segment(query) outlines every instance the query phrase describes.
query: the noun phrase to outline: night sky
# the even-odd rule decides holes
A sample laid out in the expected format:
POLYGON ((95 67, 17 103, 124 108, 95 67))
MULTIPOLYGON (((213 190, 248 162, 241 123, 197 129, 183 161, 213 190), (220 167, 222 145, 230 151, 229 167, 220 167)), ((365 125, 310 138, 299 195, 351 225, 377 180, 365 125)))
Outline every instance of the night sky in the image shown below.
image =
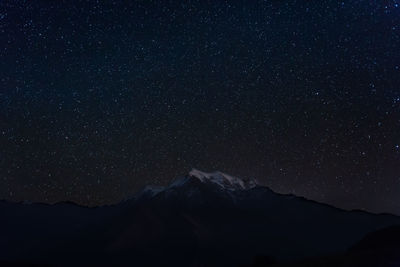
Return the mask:
POLYGON ((400 0, 363 0, 341 1, 323 0, 205 1, 52 1, 0 0, 0 199, 53 202, 67 200, 89 205, 116 203, 148 184, 165 185, 194 167, 206 171, 219 170, 239 177, 254 178, 278 192, 291 193, 342 207, 400 214, 400 0))

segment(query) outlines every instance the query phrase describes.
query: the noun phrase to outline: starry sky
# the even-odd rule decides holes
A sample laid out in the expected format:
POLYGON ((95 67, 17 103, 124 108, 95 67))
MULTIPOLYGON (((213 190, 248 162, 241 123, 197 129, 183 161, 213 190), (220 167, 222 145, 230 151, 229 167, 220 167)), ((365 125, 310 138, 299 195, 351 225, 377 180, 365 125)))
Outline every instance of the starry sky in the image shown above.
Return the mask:
POLYGON ((295 194, 349 209, 357 208, 378 212, 400 213, 400 0, 360 0, 338 1, 327 0, 203 1, 120 1, 68 0, 53 1, 1 0, 0 5, 0 199, 53 202, 67 200, 89 205, 115 203, 131 195, 147 184, 166 185, 178 176, 185 175, 193 167, 206 171, 220 170, 239 177, 254 178, 278 192, 295 194))

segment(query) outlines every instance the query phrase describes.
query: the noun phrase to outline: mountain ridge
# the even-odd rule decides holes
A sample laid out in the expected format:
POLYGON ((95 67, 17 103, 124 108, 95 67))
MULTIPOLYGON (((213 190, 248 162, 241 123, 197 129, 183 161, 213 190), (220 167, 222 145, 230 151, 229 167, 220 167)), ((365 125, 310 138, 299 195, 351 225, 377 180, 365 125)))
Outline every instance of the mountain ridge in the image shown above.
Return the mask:
MULTIPOLYGON (((178 178, 167 187, 146 187, 131 198, 117 204, 92 208, 78 205, 71 202, 64 202, 57 204, 24 204, 0 202, 0 212, 6 219, 0 221, 0 260, 41 262, 55 264, 60 264, 60 259, 65 259, 65 266, 88 265, 107 266, 106 262, 115 266, 125 266, 131 264, 159 266, 163 260, 172 262, 177 266, 208 266, 212 263, 218 266, 234 266, 247 263, 257 254, 266 253, 280 260, 291 260, 326 255, 345 251, 369 233, 393 225, 400 225, 400 217, 394 215, 376 214, 363 211, 348 211, 291 194, 279 194, 267 187, 259 185, 249 188, 238 185, 237 180, 217 172, 217 181, 210 177, 203 179, 189 175, 178 178), (221 178, 228 178, 228 184, 221 182, 221 178), (225 187, 232 185, 234 189, 225 187)), ((211 173, 203 173, 209 177, 211 173)))
MULTIPOLYGON (((221 174, 224 176, 232 177, 244 181, 240 178, 234 177, 219 171, 210 172, 210 173, 200 171, 197 169, 193 168, 186 176, 182 176, 175 179, 167 186, 147 185, 145 186, 134 194, 119 201, 114 203, 92 206, 87 206, 73 201, 67 200, 58 201, 53 203, 48 203, 39 201, 35 202, 25 200, 21 201, 14 201, 6 199, 0 199, 0 203, 4 203, 28 205, 42 205, 46 206, 61 205, 67 205, 76 206, 82 208, 95 209, 107 207, 114 207, 126 202, 136 201, 139 197, 145 194, 146 192, 153 191, 152 197, 172 187, 177 186, 177 183, 181 183, 184 179, 196 178, 202 182, 206 182, 199 178, 198 175, 209 176, 217 174, 221 174)), ((342 211, 349 212, 356 212, 369 214, 374 215, 381 215, 399 217, 400 219, 400 215, 388 212, 381 212, 377 213, 366 210, 360 209, 346 209, 332 205, 332 204, 322 202, 307 198, 306 197, 290 193, 280 193, 273 190, 269 187, 260 184, 251 179, 247 179, 252 186, 252 181, 255 185, 249 188, 240 189, 238 190, 250 190, 254 188, 261 188, 266 189, 275 194, 279 196, 290 197, 296 198, 300 200, 306 201, 325 206, 342 211)), ((215 182, 210 179, 212 183, 222 186, 215 182)))

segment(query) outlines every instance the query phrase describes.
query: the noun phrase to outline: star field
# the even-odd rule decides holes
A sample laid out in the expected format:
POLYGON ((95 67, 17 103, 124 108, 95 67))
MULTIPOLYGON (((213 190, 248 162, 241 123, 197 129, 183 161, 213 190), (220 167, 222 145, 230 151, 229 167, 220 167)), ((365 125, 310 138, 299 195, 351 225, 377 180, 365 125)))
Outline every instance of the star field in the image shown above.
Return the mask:
POLYGON ((254 1, 163 1, 44 1, 2 0, 0 6, 0 197, 6 199, 51 202, 69 200, 88 205, 115 203, 132 194, 147 184, 165 184, 194 167, 205 171, 220 170, 236 176, 253 177, 278 192, 292 193, 345 208, 355 208, 400 214, 400 0, 375 1, 360 0, 344 1, 254 1))

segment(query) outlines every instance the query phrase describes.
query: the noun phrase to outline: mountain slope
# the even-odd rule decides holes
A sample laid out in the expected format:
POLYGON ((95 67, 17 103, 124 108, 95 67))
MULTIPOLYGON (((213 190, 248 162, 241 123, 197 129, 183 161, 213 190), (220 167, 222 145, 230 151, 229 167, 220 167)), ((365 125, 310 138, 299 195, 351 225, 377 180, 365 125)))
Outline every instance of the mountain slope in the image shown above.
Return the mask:
POLYGON ((246 181, 218 172, 207 174, 194 169, 188 176, 178 179, 169 186, 161 188, 147 187, 133 198, 117 205, 95 208, 86 208, 67 203, 61 203, 57 205, 0 203, 0 211, 5 219, 0 222, 0 260, 19 260, 52 264, 77 265, 148 265, 201 266, 234 266, 251 262, 255 255, 260 254, 272 256, 278 260, 293 260, 343 252, 363 238, 367 233, 392 225, 400 224, 400 218, 392 215, 377 215, 359 211, 345 211, 323 204, 290 195, 281 195, 252 181, 246 181))

